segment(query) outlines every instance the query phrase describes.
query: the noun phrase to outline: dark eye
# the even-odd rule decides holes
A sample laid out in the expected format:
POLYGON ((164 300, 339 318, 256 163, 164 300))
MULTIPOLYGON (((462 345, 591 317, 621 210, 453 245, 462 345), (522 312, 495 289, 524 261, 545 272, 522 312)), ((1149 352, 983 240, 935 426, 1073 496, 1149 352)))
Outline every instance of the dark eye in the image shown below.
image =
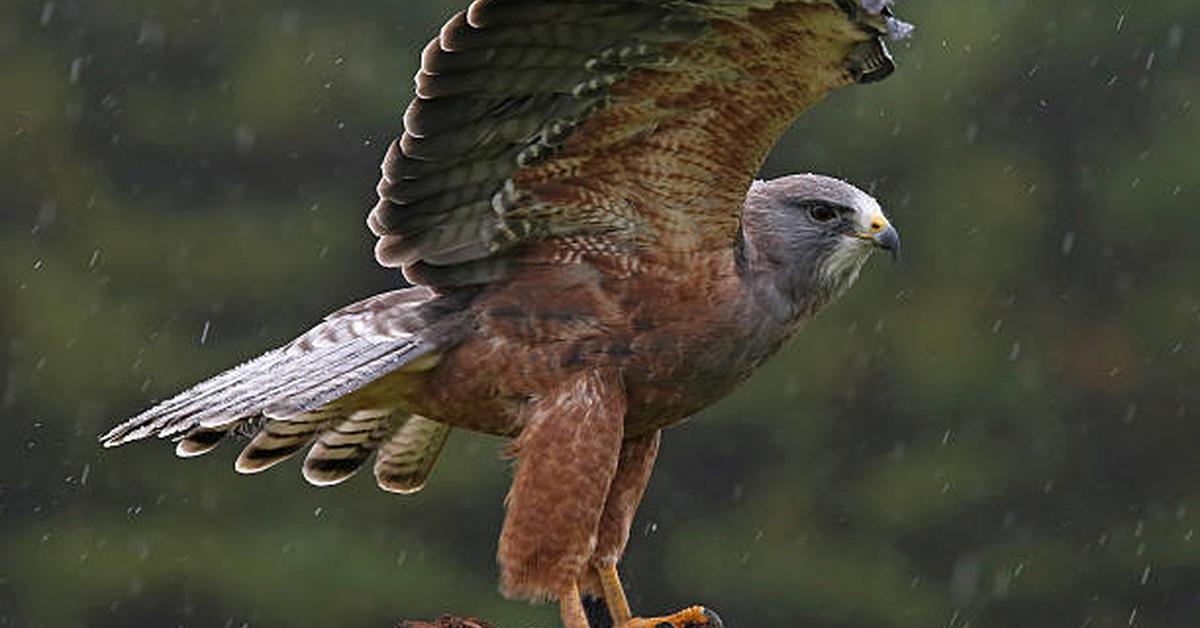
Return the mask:
POLYGON ((836 209, 826 204, 813 204, 808 207, 809 216, 815 221, 823 223, 828 222, 838 217, 838 213, 836 209))

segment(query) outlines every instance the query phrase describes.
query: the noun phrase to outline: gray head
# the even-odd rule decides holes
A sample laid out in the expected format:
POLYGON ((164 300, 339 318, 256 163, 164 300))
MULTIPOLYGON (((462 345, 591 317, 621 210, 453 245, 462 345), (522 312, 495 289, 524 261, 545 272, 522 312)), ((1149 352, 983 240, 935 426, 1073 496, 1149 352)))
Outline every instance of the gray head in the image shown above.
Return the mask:
POLYGON ((834 178, 812 174, 784 176, 768 181, 755 181, 748 192, 743 214, 743 256, 747 271, 779 292, 792 314, 811 313, 843 292, 854 282, 866 260, 874 249, 884 249, 895 255, 900 247, 899 235, 888 221, 876 200, 858 188, 834 178))

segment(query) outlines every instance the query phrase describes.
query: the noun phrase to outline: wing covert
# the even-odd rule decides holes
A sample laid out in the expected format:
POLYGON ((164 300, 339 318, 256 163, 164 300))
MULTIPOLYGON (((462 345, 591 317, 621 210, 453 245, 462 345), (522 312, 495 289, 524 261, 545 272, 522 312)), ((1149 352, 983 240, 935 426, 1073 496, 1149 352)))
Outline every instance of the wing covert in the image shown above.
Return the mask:
POLYGON ((391 145, 382 165, 378 202, 367 221, 379 240, 375 254, 382 265, 403 268, 411 282, 439 287, 477 284, 497 280, 521 263, 550 263, 602 257, 627 271, 657 257, 729 245, 736 232, 744 193, 771 146, 800 112, 838 86, 875 79, 888 59, 879 37, 889 29, 886 2, 823 0, 478 0, 452 18, 424 50, 414 98, 404 115, 404 134, 391 145))

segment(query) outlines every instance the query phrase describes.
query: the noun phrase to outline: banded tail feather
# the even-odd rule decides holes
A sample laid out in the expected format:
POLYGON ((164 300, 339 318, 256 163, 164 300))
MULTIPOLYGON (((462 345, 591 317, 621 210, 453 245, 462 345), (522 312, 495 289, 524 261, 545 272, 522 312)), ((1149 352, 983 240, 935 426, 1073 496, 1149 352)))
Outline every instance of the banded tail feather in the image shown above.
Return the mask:
POLYGON ((241 452, 235 463, 235 471, 246 474, 261 472, 289 458, 311 443, 318 433, 331 418, 330 414, 322 412, 311 412, 284 419, 268 419, 241 452))
POLYGON ((435 295, 427 288, 411 288, 378 295, 336 311, 319 324, 291 342, 226 371, 164 401, 111 429, 99 439, 108 448, 152 436, 176 440, 176 455, 187 458, 213 451, 229 433, 254 434, 235 462, 237 472, 256 474, 310 447, 303 466, 304 478, 316 485, 332 485, 349 478, 381 446, 387 444, 381 460, 404 459, 397 473, 384 473, 381 487, 390 490, 403 485, 408 493, 424 481, 449 428, 445 426, 415 428, 409 413, 397 411, 405 395, 418 393, 402 382, 438 364, 440 347, 455 341, 464 299, 435 295), (389 379, 388 390, 402 398, 375 399, 351 394, 392 373, 401 377, 389 379))
POLYGON ((378 486, 385 491, 408 494, 420 491, 427 480, 451 430, 451 426, 414 414, 399 427, 379 449, 375 463, 374 472, 378 486))
POLYGON ((230 430, 224 429, 195 428, 177 442, 176 455, 182 458, 188 458, 202 455, 216 448, 230 430))
POLYGON ((395 428, 392 413, 384 411, 359 411, 350 414, 332 423, 329 428, 321 432, 304 460, 303 475, 309 483, 318 486, 328 486, 340 483, 352 476, 375 451, 379 445, 395 428))
MULTIPOLYGON (((290 458, 311 445, 303 465, 303 475, 308 482, 318 487, 338 484, 352 476, 375 454, 374 474, 380 489, 407 495, 419 491, 427 480, 452 428, 448 425, 419 416, 383 411, 357 411, 346 417, 332 410, 321 410, 283 419, 262 420, 257 432, 243 449, 234 465, 238 473, 251 474, 264 471, 290 458)), ((176 452, 180 457, 195 457, 214 450, 232 429, 197 428, 178 441, 176 452)))

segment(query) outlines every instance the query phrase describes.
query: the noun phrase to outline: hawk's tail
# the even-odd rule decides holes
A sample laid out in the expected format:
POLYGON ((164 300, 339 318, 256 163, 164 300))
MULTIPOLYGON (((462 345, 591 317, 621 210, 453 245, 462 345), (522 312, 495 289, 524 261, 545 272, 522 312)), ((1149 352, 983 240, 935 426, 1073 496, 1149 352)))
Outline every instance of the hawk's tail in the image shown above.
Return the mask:
POLYGON ((381 294, 333 313, 315 328, 286 345, 218 375, 159 404, 108 431, 100 440, 109 447, 152 436, 177 440, 176 454, 186 458, 209 452, 230 432, 252 432, 256 434, 237 459, 236 469, 244 474, 264 470, 312 445, 304 464, 304 477, 315 485, 332 485, 350 477, 377 449, 376 477, 382 489, 399 492, 419 491, 448 435, 450 427, 403 411, 406 376, 388 379, 387 394, 352 394, 386 375, 421 372, 437 364, 438 350, 453 336, 444 329, 454 321, 444 306, 427 307, 434 303, 432 292, 421 287, 381 294))

